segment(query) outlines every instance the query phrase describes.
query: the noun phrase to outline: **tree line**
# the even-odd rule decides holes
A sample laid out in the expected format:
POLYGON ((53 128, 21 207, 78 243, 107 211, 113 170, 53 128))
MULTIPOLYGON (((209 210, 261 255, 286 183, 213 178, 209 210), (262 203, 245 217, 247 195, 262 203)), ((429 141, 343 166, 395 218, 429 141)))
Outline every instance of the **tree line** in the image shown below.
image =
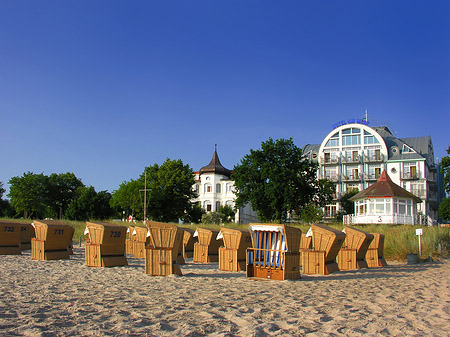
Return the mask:
MULTIPOLYGON (((198 196, 193 188, 195 182, 193 170, 181 161, 168 159, 162 165, 156 164, 144 168, 143 172, 137 178, 125 181, 111 193, 104 191, 96 192, 93 186, 86 186, 72 173, 44 175, 28 172, 19 177, 14 177, 8 182, 11 186, 9 194, 10 199, 9 212, 14 211, 14 215, 26 218, 61 218, 75 220, 122 218, 129 215, 138 219, 147 219, 166 222, 175 222, 181 219, 186 222, 199 222, 202 218, 206 219, 205 212, 198 204, 191 202, 198 196)), ((233 169, 232 179, 235 185, 236 197, 234 210, 221 210, 222 219, 232 219, 235 209, 250 203, 261 221, 270 221, 283 222, 289 219, 301 219, 306 222, 316 221, 321 218, 321 208, 331 201, 335 191, 333 183, 325 179, 318 179, 317 174, 318 164, 303 157, 302 150, 294 144, 292 138, 274 140, 270 138, 261 143, 261 149, 250 150, 233 169)), ((0 184, 0 199, 5 191, 0 184)))

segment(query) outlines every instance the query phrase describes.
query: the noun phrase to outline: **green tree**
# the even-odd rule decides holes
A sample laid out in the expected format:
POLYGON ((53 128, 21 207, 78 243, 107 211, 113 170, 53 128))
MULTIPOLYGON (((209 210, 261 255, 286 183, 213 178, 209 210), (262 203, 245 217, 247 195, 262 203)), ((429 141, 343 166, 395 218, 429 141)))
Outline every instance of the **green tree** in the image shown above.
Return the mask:
POLYGON ((110 205, 120 214, 124 211, 126 215, 130 215, 134 217, 139 213, 141 216, 143 209, 143 195, 140 191, 144 188, 144 183, 139 180, 131 180, 128 182, 123 182, 120 186, 118 190, 113 191, 112 196, 110 201, 110 205))
POLYGON ((203 224, 207 225, 208 224, 215 224, 220 225, 218 224, 222 223, 222 215, 217 212, 208 212, 204 214, 203 214, 201 219, 202 223, 203 224))
POLYGON ((319 206, 324 205, 326 201, 330 199, 332 187, 328 182, 316 179, 317 171, 317 164, 303 159, 301 149, 294 145, 292 138, 288 139, 281 139, 274 141, 270 138, 266 141, 261 143, 261 150, 250 150, 250 154, 245 155, 239 164, 234 167, 234 172, 232 176, 237 191, 236 208, 240 207, 250 202, 253 209, 257 212, 260 219, 264 221, 276 220, 281 222, 287 218, 288 214, 295 211, 299 213, 304 206, 312 202, 319 206))
MULTIPOLYGON (((440 168, 441 172, 444 176, 443 182, 444 184, 444 188, 447 193, 450 194, 450 156, 446 156, 444 157, 443 157, 440 164, 440 168)), ((450 155, 450 145, 448 149, 447 148, 447 153, 450 155)))
POLYGON ((110 206, 111 193, 104 191, 96 192, 94 187, 90 186, 89 187, 81 186, 76 189, 76 196, 69 205, 65 215, 68 219, 73 220, 85 221, 91 219, 108 219, 112 214, 112 209, 110 206))
POLYGON ((78 187, 84 186, 80 179, 77 178, 74 173, 67 173, 58 174, 54 173, 49 176, 48 183, 48 202, 52 212, 51 217, 62 218, 65 212, 69 205, 76 196, 76 191, 78 187))
POLYGON ((309 224, 318 222, 323 219, 323 211, 321 207, 319 207, 312 203, 309 203, 309 204, 302 208, 301 212, 300 217, 302 221, 309 224))
POLYGON ((9 194, 11 206, 14 208, 17 214, 23 213, 23 218, 30 218, 33 216, 38 218, 43 217, 48 206, 48 177, 43 174, 35 174, 31 172, 27 172, 21 177, 14 177, 9 180, 9 184, 11 185, 9 194))
POLYGON ((450 198, 448 197, 442 200, 439 206, 439 208, 438 212, 440 217, 445 221, 449 221, 450 219, 450 198))
POLYGON ((354 213, 354 202, 349 200, 352 197, 358 193, 359 193, 359 191, 355 189, 347 192, 342 196, 340 200, 341 206, 343 210, 343 214, 345 215, 354 213))
POLYGON ((206 212, 200 205, 199 203, 193 203, 190 208, 186 212, 182 219, 184 222, 193 223, 200 223, 202 219, 203 214, 207 213, 206 212))
POLYGON ((3 198, 3 194, 7 191, 3 188, 3 182, 0 182, 0 216, 5 217, 13 217, 15 213, 13 209, 11 208, 10 203, 8 200, 4 200, 3 198))
POLYGON ((221 205, 218 210, 218 212, 221 217, 223 223, 234 221, 235 217, 235 212, 231 206, 227 205, 221 205))
POLYGON ((188 165, 184 165, 181 160, 173 160, 168 159, 160 166, 157 164, 145 168, 145 172, 141 176, 139 181, 144 182, 145 178, 144 175, 146 172, 147 187, 148 191, 148 216, 155 221, 169 222, 184 218, 192 208, 191 200, 197 196, 192 187, 195 182, 193 170, 188 165))

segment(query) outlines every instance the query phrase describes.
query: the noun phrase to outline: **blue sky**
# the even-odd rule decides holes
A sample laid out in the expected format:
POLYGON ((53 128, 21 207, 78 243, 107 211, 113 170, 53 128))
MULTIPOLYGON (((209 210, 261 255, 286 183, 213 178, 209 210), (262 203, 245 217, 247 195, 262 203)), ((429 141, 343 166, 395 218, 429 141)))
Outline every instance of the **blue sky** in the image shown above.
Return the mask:
POLYGON ((72 172, 87 185, 112 192, 124 181, 137 178, 146 166, 164 162, 166 158, 182 160, 196 170, 209 163, 216 143, 221 163, 231 170, 251 148, 257 149, 264 140, 292 137, 297 146, 320 143, 337 121, 362 117, 367 108, 371 125, 388 125, 397 137, 432 136, 436 157, 442 157, 450 144, 449 2, 444 0, 426 1, 407 0, 355 1, 205 1, 94 1, 90 0, 42 1, 0 0, 0 124, 2 139, 0 146, 0 181, 7 187, 7 180, 28 171, 46 174, 72 172))

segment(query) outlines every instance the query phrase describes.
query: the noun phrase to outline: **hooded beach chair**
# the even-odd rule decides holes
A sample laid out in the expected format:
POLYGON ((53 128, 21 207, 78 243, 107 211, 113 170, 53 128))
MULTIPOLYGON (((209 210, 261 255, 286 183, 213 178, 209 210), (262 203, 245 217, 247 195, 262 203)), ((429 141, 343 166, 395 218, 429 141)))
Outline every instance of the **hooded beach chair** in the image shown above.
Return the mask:
POLYGON ((184 230, 183 237, 182 254, 184 259, 189 258, 193 258, 194 250, 194 246, 195 242, 198 242, 198 238, 193 236, 196 230, 184 228, 182 229, 184 230))
POLYGON ((131 236, 133 244, 133 254, 135 258, 145 258, 145 254, 146 254, 145 248, 149 243, 148 228, 146 227, 135 226, 131 231, 131 236))
POLYGON ((310 229, 308 232, 309 233, 302 233, 301 237, 300 248, 299 250, 300 254, 300 267, 302 263, 302 257, 301 259, 302 252, 309 250, 312 248, 312 234, 310 229))
POLYGON ((338 266, 340 270, 353 270, 368 267, 365 257, 370 244, 375 236, 371 234, 355 228, 349 227, 345 227, 344 229, 346 236, 344 247, 340 249, 340 250, 337 256, 337 260, 338 266))
POLYGON ((61 221, 49 220, 40 220, 31 223, 35 230, 35 238, 31 238, 31 255, 33 260, 48 260, 69 259, 72 252, 72 243, 74 231, 74 228, 67 224, 61 221))
POLYGON ((193 262, 200 263, 219 262, 219 249, 223 244, 223 240, 217 238, 219 230, 198 227, 196 231, 193 236, 198 238, 198 242, 194 243, 194 253, 193 262))
POLYGON ((179 255, 182 251, 183 235, 184 231, 175 225, 171 224, 151 221, 147 221, 149 239, 149 243, 146 247, 145 264, 145 273, 154 276, 165 276, 173 274, 182 275, 182 274, 178 260, 179 255))
POLYGON ((300 279, 300 253, 301 229, 280 224, 249 224, 249 230, 251 235, 252 247, 247 249, 247 277, 280 280, 290 279, 291 280, 300 279))
POLYGON ((374 237, 367 251, 365 259, 369 268, 387 266, 387 262, 384 258, 384 241, 385 237, 384 234, 376 233, 371 233, 374 237))
POLYGON ((20 245, 21 241, 20 239, 21 229, 21 224, 7 221, 0 220, 0 255, 20 255, 22 250, 20 245))
POLYGON ((126 255, 133 255, 134 253, 134 241, 136 238, 136 236, 133 236, 134 228, 134 226, 128 226, 127 233, 127 237, 125 241, 125 251, 126 255))
POLYGON ((88 234, 88 241, 85 246, 85 257, 86 265, 90 267, 108 267, 123 266, 128 264, 125 254, 125 243, 127 227, 103 222, 93 223, 95 222, 86 222, 86 227, 85 234, 88 234))
POLYGON ((346 234, 334 228, 321 224, 313 224, 310 229, 312 237, 312 250, 303 250, 301 256, 302 274, 314 274, 327 275, 335 271, 339 270, 338 266, 336 262, 336 257, 345 239, 346 234))
POLYGON ((222 239, 224 247, 219 247, 219 270, 226 271, 234 271, 234 272, 246 270, 246 249, 252 247, 251 235, 249 231, 227 228, 222 228, 218 234, 217 239, 222 239))
POLYGON ((35 230, 31 223, 20 222, 20 233, 20 246, 22 251, 31 249, 31 239, 36 237, 35 236, 35 230))

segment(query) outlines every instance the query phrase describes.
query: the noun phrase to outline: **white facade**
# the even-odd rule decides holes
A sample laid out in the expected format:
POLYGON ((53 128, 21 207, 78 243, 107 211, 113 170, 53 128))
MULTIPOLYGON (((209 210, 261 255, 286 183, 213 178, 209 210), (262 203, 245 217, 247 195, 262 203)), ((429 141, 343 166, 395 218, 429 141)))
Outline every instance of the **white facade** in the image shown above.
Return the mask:
POLYGON ((332 180, 336 186, 336 194, 332 203, 325 207, 325 216, 332 219, 341 210, 339 200, 346 193, 354 189, 361 191, 376 182, 383 170, 387 171, 393 182, 422 199, 422 203, 418 204, 418 212, 426 216, 429 222, 437 221, 438 200, 437 189, 437 170, 434 160, 433 146, 430 137, 419 137, 399 139, 394 136, 387 127, 370 127, 363 121, 359 123, 352 121, 348 123, 343 122, 326 136, 320 145, 306 145, 303 150, 305 156, 319 163, 318 177, 332 180))
MULTIPOLYGON (((193 187, 198 194, 198 197, 192 201, 200 204, 203 209, 208 212, 217 212, 221 206, 225 206, 227 205, 234 209, 236 196, 234 192, 234 183, 230 177, 232 172, 221 165, 216 150, 210 163, 199 171, 195 173, 195 183, 193 187)), ((237 223, 245 224, 253 222, 259 222, 256 213, 249 204, 236 210, 235 221, 237 223)))

